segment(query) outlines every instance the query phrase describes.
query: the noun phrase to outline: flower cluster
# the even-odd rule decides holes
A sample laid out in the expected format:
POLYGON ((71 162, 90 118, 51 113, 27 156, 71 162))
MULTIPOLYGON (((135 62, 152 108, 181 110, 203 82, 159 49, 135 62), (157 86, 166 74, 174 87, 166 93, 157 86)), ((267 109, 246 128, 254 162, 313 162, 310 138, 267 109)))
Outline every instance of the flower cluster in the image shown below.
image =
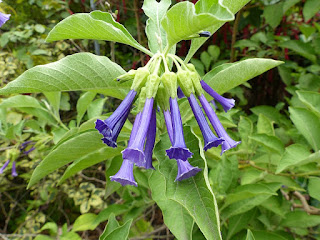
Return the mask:
POLYGON ((103 121, 98 119, 96 122, 96 129, 103 135, 102 139, 104 143, 113 148, 117 147, 117 138, 130 112, 133 103, 137 100, 138 113, 135 119, 127 148, 122 151, 123 161, 121 168, 114 176, 111 176, 111 181, 116 181, 123 185, 129 185, 138 186, 133 175, 133 169, 134 165, 148 169, 154 169, 152 165, 152 155, 155 142, 156 132, 156 116, 159 105, 163 114, 168 133, 172 146, 166 150, 166 155, 171 159, 175 159, 178 167, 178 173, 176 179, 178 181, 191 177, 197 174, 201 169, 197 167, 193 167, 187 160, 192 157, 193 153, 188 149, 185 142, 181 117, 177 99, 183 97, 187 97, 190 105, 203 136, 205 151, 213 147, 222 146, 221 154, 240 143, 231 139, 220 122, 214 110, 205 97, 204 92, 206 92, 222 105, 225 112, 233 107, 236 102, 232 99, 228 99, 221 96, 202 80, 192 64, 186 64, 178 57, 168 53, 167 58, 162 54, 158 53, 153 56, 145 67, 140 68, 136 70, 132 70, 116 79, 121 82, 133 80, 130 92, 110 117, 103 121), (175 64, 177 71, 172 73, 169 69, 169 61, 175 64), (205 113, 217 135, 214 134, 209 125, 205 113), (201 109, 198 99, 202 106, 201 109))
MULTIPOLYGON (((9 14, 5 14, 0 12, 0 27, 7 21, 8 21, 11 15, 9 14)), ((0 4, 2 1, 3 0, 0 0, 0 4)))

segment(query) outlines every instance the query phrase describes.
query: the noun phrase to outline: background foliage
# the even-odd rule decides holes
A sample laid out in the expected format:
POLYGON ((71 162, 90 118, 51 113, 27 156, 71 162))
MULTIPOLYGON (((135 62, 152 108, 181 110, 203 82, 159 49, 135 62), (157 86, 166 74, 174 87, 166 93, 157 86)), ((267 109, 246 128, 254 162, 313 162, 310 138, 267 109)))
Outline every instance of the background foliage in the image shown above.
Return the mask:
MULTIPOLYGON (((298 1, 294 0, 253 0, 236 15, 235 21, 226 24, 211 38, 201 48, 191 61, 202 76, 211 77, 223 73, 220 64, 256 57, 281 60, 286 63, 255 78, 249 82, 228 91, 228 95, 236 98, 238 107, 226 113, 220 111, 219 117, 231 136, 243 142, 236 149, 220 157, 218 148, 205 152, 208 168, 208 181, 216 197, 220 215, 222 239, 320 239, 319 227, 320 221, 320 182, 319 178, 320 144, 320 67, 319 63, 320 47, 320 6, 317 0, 298 1)), ((123 94, 124 93, 56 92, 2 97, 0 105, 0 129, 1 143, 0 167, 10 157, 16 158, 18 177, 10 176, 11 163, 0 177, 0 237, 7 239, 96 239, 137 239, 202 239, 214 239, 210 234, 210 223, 215 225, 210 203, 198 198, 191 192, 192 204, 197 205, 198 210, 209 211, 209 221, 201 221, 202 213, 195 212, 192 216, 185 210, 193 206, 182 206, 176 203, 182 202, 186 194, 181 190, 167 188, 166 180, 173 182, 175 173, 170 172, 172 162, 164 158, 163 152, 168 140, 165 135, 159 135, 154 157, 160 161, 159 171, 150 173, 135 168, 135 174, 139 187, 122 187, 108 179, 120 168, 122 147, 115 149, 106 148, 101 142, 99 134, 93 128, 95 119, 103 115, 105 119, 118 105, 123 94), (56 171, 42 172, 26 191, 33 170, 45 158, 61 158, 60 164, 52 167, 56 171), (26 141, 31 141, 25 150, 22 146, 26 141), (60 156, 67 148, 70 154, 60 156), (173 209, 180 211, 180 215, 173 214, 173 209), (69 146, 81 146, 73 149, 69 146), (35 150, 27 152, 33 146, 35 150)), ((147 56, 125 45, 110 42, 86 40, 70 40, 45 43, 45 39, 53 26, 68 15, 79 12, 89 12, 93 9, 89 1, 43 1, 31 0, 27 1, 7 1, 0 6, 13 17, 1 28, 0 77, 2 87, 32 67, 61 59, 65 56, 86 51, 106 56, 123 67, 105 74, 115 74, 144 65, 148 60, 147 56)), ((113 14, 143 46, 147 46, 144 24, 147 18, 141 9, 142 1, 97 1, 96 8, 113 14)), ((197 149, 200 132, 185 99, 180 99, 188 147, 197 149)), ((177 45, 178 56, 186 56, 191 41, 183 41, 177 45)), ((128 121, 120 136, 121 140, 128 139, 132 125, 128 121)), ((194 177, 195 189, 201 188, 203 175, 194 177)), ((199 154, 197 165, 204 168, 204 164, 199 154)), ((159 122, 158 127, 162 127, 164 123, 159 122)))

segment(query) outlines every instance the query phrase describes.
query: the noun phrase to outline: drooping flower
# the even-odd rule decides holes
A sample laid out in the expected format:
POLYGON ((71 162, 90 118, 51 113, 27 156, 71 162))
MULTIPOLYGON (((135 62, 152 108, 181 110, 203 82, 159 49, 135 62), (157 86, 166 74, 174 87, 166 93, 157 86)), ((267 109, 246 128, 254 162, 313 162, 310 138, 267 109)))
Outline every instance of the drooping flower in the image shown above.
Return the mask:
POLYGON ((223 138, 218 138, 213 134, 202 110, 197 101, 197 100, 193 94, 192 93, 188 99, 191 107, 195 117, 197 121, 203 136, 204 140, 204 150, 206 151, 212 147, 216 147, 221 144, 224 140, 223 138))
POLYGON ((177 88, 177 95, 179 99, 182 98, 186 97, 185 96, 180 86, 177 88))
POLYGON ((12 171, 11 175, 14 177, 18 176, 18 173, 16 171, 16 163, 17 162, 13 161, 12 166, 12 171))
POLYGON ((103 136, 102 140, 109 146, 114 147, 116 147, 116 141, 119 134, 126 120, 131 108, 132 104, 133 101, 137 93, 136 91, 132 89, 121 103, 119 106, 110 117, 103 121, 99 119, 96 121, 96 125, 95 127, 103 136))
MULTIPOLYGON (((193 167, 189 162, 188 160, 184 161, 179 159, 176 159, 178 170, 177 176, 175 180, 175 181, 179 181, 195 176, 201 169, 197 167, 193 167)), ((173 136, 172 138, 173 132, 172 123, 169 111, 164 111, 164 116, 166 124, 169 137, 171 142, 173 141, 173 136)))
POLYGON ((232 108, 233 108, 235 104, 235 100, 233 99, 224 98, 224 97, 220 95, 215 91, 206 83, 202 80, 200 82, 203 89, 212 97, 221 104, 225 112, 226 112, 232 108))
MULTIPOLYGON (((5 14, 0 12, 0 27, 7 21, 8 21, 11 15, 9 14, 5 14)), ((0 4, 2 1, 3 0, 0 0, 0 4)))
POLYGON ((128 185, 132 185, 137 187, 137 184, 134 178, 133 172, 133 168, 134 164, 130 161, 126 159, 124 159, 121 166, 120 170, 113 176, 109 177, 111 181, 115 181, 119 183, 123 186, 128 185))
POLYGON ((219 137, 224 139, 226 141, 223 141, 221 155, 226 151, 229 149, 236 147, 240 142, 235 141, 232 139, 230 137, 225 130, 222 125, 217 116, 215 112, 212 108, 209 103, 206 99, 204 95, 202 94, 203 95, 199 96, 199 99, 205 111, 207 116, 218 136, 219 137))
POLYGON ((185 161, 189 158, 192 157, 193 153, 187 148, 185 142, 183 132, 182 122, 178 104, 177 99, 177 98, 172 99, 171 97, 170 100, 170 108, 172 121, 173 131, 173 146, 166 150, 167 156, 171 159, 180 159, 184 161, 185 161))
POLYGON ((148 130, 147 135, 144 152, 146 161, 143 167, 147 169, 154 169, 153 165, 152 164, 152 158, 155 141, 156 135, 156 111, 157 110, 153 109, 149 126, 148 130))
POLYGON ((0 174, 3 174, 3 171, 6 169, 10 162, 10 160, 7 160, 4 165, 0 168, 0 174))
POLYGON ((201 169, 197 167, 193 167, 188 161, 183 161, 179 159, 177 159, 178 173, 176 178, 175 181, 179 181, 195 176, 201 169))
POLYGON ((145 158, 144 149, 144 145, 147 133, 151 118, 153 107, 154 99, 152 98, 147 98, 145 102, 144 108, 141 116, 140 123, 138 127, 137 132, 133 137, 131 132, 130 141, 131 142, 133 143, 124 150, 123 152, 122 150, 123 159, 126 159, 131 161, 134 163, 139 166, 144 166, 146 160, 145 158))

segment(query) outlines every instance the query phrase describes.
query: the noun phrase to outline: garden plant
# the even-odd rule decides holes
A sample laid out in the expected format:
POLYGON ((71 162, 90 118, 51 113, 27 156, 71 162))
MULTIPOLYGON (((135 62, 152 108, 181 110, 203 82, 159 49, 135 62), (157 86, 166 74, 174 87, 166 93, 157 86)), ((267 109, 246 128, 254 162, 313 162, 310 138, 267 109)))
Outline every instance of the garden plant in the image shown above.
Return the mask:
POLYGON ((209 0, 187 1, 156 0, 132 1, 54 1, 0 2, 0 75, 1 79, 0 126, 0 239, 101 239, 196 239, 217 240, 221 239, 270 240, 320 239, 320 76, 320 5, 318 0, 209 0))

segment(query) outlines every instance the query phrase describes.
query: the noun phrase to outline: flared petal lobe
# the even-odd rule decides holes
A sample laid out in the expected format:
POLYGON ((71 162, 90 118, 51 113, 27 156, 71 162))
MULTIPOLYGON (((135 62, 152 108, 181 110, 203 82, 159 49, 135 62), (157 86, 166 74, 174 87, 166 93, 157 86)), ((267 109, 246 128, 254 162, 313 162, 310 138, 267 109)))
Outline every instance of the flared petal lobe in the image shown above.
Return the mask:
POLYGON ((167 156, 171 159, 180 159, 184 161, 185 161, 189 158, 192 157, 193 153, 189 151, 189 150, 186 146, 184 138, 181 117, 178 105, 177 98, 172 99, 171 97, 170 99, 170 107, 172 120, 173 132, 173 146, 169 149, 166 150, 167 156))
POLYGON ((203 94, 199 97, 199 99, 210 121, 218 136, 219 137, 224 139, 224 141, 222 144, 222 148, 221 155, 226 151, 229 149, 236 147, 236 146, 242 142, 238 141, 238 142, 230 138, 230 137, 227 133, 223 127, 216 114, 208 102, 203 94))
POLYGON ((4 165, 0 168, 0 174, 2 174, 5 169, 6 169, 10 162, 10 160, 7 160, 4 165))
POLYGON ((13 161, 12 166, 12 171, 11 175, 14 177, 18 176, 18 173, 16 171, 16 163, 17 162, 13 161))
POLYGON ((216 147, 221 144, 224 140, 223 138, 217 138, 211 130, 209 125, 202 110, 197 101, 197 100, 193 94, 192 93, 188 99, 191 107, 195 117, 197 121, 203 136, 204 140, 204 150, 206 151, 212 147, 216 147))
POLYGON ((150 124, 148 130, 147 135, 144 152, 146 161, 143 167, 147 169, 154 169, 153 165, 152 164, 152 158, 155 141, 156 135, 156 111, 157 110, 153 109, 150 124))
POLYGON ((232 108, 233 108, 235 104, 235 100, 233 99, 224 98, 224 97, 220 95, 215 91, 206 83, 202 80, 200 82, 203 89, 212 97, 221 104, 225 112, 226 112, 232 108))
POLYGON ((175 181, 179 181, 195 176, 201 169, 197 167, 193 167, 188 161, 183 161, 179 159, 177 159, 178 173, 176 178, 175 181))
POLYGON ((103 121, 101 120, 97 120, 96 123, 96 127, 95 127, 104 137, 105 138, 112 138, 114 129, 119 122, 119 121, 123 120, 123 116, 125 115, 127 116, 130 111, 131 106, 134 99, 137 93, 136 91, 132 90, 131 90, 126 97, 121 103, 119 106, 113 113, 110 117, 103 121))
POLYGON ((9 14, 5 14, 0 12, 0 27, 7 21, 8 21, 11 15, 9 14))
POLYGON ((137 188, 137 184, 134 178, 133 172, 133 168, 134 164, 131 161, 124 159, 120 169, 115 175, 110 177, 110 180, 113 181, 120 183, 122 186, 129 185, 136 186, 137 188))
POLYGON ((137 165, 138 166, 144 166, 146 160, 145 158, 144 149, 144 145, 151 118, 153 107, 154 99, 152 98, 147 98, 145 102, 144 108, 141 116, 140 123, 138 127, 137 132, 134 137, 130 136, 130 144, 123 152, 122 150, 123 159, 126 159, 131 161, 137 165))

